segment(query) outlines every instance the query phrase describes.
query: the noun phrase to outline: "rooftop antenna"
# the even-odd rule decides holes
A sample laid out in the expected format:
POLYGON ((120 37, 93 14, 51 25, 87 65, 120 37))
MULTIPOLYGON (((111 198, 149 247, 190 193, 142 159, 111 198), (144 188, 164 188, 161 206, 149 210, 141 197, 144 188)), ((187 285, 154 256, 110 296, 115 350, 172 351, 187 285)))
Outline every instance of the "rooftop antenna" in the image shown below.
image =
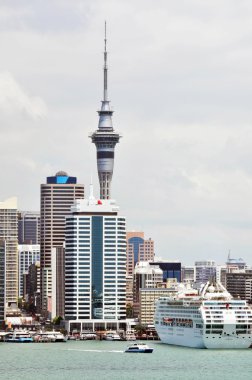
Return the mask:
POLYGON ((104 89, 103 100, 106 101, 108 100, 107 93, 107 76, 108 72, 107 63, 107 33, 106 20, 105 23, 105 30, 104 47, 104 89))

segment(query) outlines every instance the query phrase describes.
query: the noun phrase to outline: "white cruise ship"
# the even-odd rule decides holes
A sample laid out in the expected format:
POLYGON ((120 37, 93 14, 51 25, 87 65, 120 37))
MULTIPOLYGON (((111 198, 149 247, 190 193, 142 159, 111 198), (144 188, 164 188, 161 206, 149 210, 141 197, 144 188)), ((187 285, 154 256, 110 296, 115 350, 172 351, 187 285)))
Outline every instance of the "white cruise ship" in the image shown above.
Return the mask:
POLYGON ((234 299, 219 282, 213 285, 208 282, 204 285, 200 291, 186 287, 182 284, 179 285, 178 294, 174 297, 162 297, 157 301, 154 321, 156 330, 162 342, 168 344, 199 348, 207 348, 228 349, 249 348, 252 343, 252 311, 245 300, 234 299))

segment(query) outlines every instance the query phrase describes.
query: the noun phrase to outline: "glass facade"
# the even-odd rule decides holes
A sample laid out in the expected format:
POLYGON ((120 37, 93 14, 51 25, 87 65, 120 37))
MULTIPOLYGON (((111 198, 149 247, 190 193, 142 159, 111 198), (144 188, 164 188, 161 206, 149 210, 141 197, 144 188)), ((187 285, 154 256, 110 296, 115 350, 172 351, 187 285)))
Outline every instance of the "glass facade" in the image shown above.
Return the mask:
POLYGON ((92 319, 101 319, 103 315, 103 216, 93 216, 92 219, 92 319))
POLYGON ((138 261, 139 248, 140 244, 143 244, 144 243, 144 239, 143 239, 139 237, 133 237, 128 240, 128 243, 133 245, 134 257, 134 267, 138 261))
POLYGON ((76 215, 66 218, 66 245, 65 268, 65 320, 96 320, 98 324, 100 321, 117 321, 125 318, 126 313, 125 300, 126 274, 126 227, 124 218, 117 219, 117 216, 104 216, 99 214, 90 216, 80 215, 76 215))
POLYGON ((152 262, 154 263, 150 263, 150 265, 158 265, 159 267, 163 272, 163 281, 165 282, 169 279, 171 279, 176 278, 178 282, 181 282, 181 263, 163 262, 152 262))

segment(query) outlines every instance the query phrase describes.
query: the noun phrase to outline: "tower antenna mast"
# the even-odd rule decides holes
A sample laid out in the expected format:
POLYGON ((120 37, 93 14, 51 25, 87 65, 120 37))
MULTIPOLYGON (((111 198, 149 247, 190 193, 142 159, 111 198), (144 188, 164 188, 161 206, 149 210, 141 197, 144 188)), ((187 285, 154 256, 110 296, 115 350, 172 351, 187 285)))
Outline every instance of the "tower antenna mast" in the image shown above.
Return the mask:
POLYGON ((105 29, 104 48, 104 91, 103 100, 106 101, 108 100, 107 95, 107 78, 108 74, 107 59, 107 33, 106 20, 105 23, 105 29))

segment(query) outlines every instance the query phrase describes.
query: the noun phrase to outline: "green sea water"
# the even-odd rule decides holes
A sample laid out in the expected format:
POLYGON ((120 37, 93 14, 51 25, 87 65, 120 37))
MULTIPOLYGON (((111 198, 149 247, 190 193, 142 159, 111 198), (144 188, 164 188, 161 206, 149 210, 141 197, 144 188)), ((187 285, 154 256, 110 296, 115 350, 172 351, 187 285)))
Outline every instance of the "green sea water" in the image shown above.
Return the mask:
POLYGON ((7 380, 31 380, 101 380, 105 379, 116 380, 168 379, 175 380, 179 379, 188 380, 209 380, 217 379, 224 380, 228 379, 235 380, 252 379, 252 349, 242 350, 217 350, 195 349, 165 345, 159 342, 147 342, 155 351, 151 354, 133 354, 123 353, 129 342, 91 341, 69 341, 65 343, 24 344, 0 343, 0 379, 7 380))

